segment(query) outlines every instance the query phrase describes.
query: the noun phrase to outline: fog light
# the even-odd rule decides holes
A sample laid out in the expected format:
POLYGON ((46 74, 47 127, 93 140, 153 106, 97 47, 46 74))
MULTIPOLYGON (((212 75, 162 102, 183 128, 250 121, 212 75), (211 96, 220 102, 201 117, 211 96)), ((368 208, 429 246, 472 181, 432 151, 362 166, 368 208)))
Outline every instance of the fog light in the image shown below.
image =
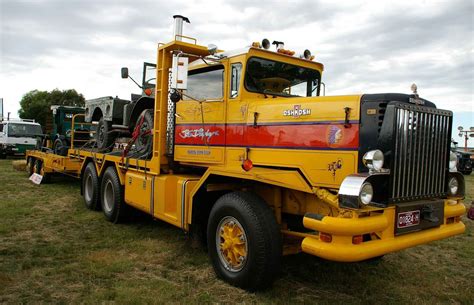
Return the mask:
POLYGON ((372 201, 373 195, 373 189, 372 185, 368 182, 367 182, 363 184, 360 190, 359 196, 359 200, 362 204, 367 205, 372 201))
POLYGON ((449 170, 452 172, 456 172, 457 170, 457 160, 458 162, 457 155, 455 153, 451 152, 450 155, 449 166, 449 170))
POLYGON ((453 177, 449 180, 448 185, 449 194, 452 196, 453 196, 457 194, 459 188, 459 184, 457 179, 454 177, 453 177))

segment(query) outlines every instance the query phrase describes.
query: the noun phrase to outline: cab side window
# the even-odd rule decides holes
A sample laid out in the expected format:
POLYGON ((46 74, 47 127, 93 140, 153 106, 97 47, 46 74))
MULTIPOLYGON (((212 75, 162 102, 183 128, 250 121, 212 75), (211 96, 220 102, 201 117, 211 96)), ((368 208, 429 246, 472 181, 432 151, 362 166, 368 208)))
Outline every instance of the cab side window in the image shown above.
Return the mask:
POLYGON ((241 77, 242 65, 241 63, 236 63, 231 65, 231 81, 230 98, 234 98, 238 97, 239 93, 239 89, 240 81, 241 77))
POLYGON ((200 69, 189 71, 188 78, 187 88, 185 97, 184 95, 182 100, 220 100, 223 98, 224 86, 224 68, 221 64, 217 66, 213 66, 207 67, 200 69))

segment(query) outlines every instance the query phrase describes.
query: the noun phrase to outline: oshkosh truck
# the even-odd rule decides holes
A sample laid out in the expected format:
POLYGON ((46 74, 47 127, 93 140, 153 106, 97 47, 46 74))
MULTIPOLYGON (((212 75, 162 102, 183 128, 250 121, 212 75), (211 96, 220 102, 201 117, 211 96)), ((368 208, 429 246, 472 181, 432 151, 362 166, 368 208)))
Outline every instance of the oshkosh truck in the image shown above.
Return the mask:
POLYGON ((77 148, 70 149, 68 157, 81 163, 78 173, 82 180, 82 192, 86 206, 94 210, 101 209, 108 220, 115 223, 122 220, 131 206, 204 239, 216 274, 231 284, 248 289, 257 289, 270 285, 280 269, 282 255, 303 252, 333 261, 354 262, 379 257, 385 254, 463 233, 465 229, 460 217, 465 213, 463 176, 456 172, 456 156, 450 153, 452 114, 415 94, 374 94, 335 96, 320 96, 323 65, 313 60, 309 52, 297 57, 277 41, 275 51, 270 50, 268 40, 234 51, 220 51, 214 46, 205 47, 181 34, 183 16, 176 16, 174 41, 158 45, 154 105, 136 120, 131 139, 126 148, 105 153, 77 148), (135 154, 135 141, 151 142, 149 154, 135 154))

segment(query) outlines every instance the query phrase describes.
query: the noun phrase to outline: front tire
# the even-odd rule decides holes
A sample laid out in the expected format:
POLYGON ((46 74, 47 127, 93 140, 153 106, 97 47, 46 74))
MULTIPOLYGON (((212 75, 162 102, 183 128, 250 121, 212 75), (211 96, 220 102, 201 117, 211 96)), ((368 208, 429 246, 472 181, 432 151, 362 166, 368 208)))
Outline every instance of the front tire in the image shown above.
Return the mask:
POLYGON ((125 205, 123 195, 123 188, 120 183, 119 178, 113 166, 109 166, 106 170, 102 178, 101 187, 101 206, 104 214, 107 220, 114 223, 118 223, 122 221, 124 217, 125 211, 125 205))
POLYGON ((235 286, 250 290, 258 290, 270 286, 273 281, 280 271, 282 250, 281 235, 273 213, 269 206, 258 196, 250 193, 242 192, 234 192, 222 196, 215 204, 210 213, 207 232, 209 255, 217 276, 235 286))
POLYGON ((29 178, 34 172, 35 163, 35 159, 33 157, 29 157, 27 161, 26 167, 26 171, 28 175, 29 178))
POLYGON ((153 133, 152 135, 153 127, 153 109, 146 109, 141 112, 136 122, 136 127, 142 120, 142 125, 141 125, 139 134, 135 144, 138 152, 141 154, 145 154, 147 155, 151 153, 153 142, 153 133))
POLYGON ((84 202, 86 207, 91 210, 100 210, 100 199, 99 201, 100 193, 100 185, 99 180, 94 164, 91 162, 89 162, 86 167, 83 174, 82 183, 84 202))

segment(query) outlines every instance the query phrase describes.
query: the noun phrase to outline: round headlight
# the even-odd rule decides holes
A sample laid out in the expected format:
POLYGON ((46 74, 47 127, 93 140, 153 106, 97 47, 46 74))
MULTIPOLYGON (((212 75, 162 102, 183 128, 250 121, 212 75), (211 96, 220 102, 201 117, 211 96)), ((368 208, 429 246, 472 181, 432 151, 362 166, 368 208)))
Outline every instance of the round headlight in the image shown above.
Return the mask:
POLYGON ((453 152, 451 152, 450 155, 449 166, 449 170, 453 172, 458 170, 456 169, 458 158, 457 160, 457 155, 453 152))
POLYGON ((384 160, 384 156, 381 150, 371 150, 366 153, 363 157, 363 162, 366 167, 370 169, 375 170, 377 171, 382 169, 383 168, 384 160))
POLYGON ((365 205, 367 205, 372 201, 373 195, 373 188, 371 184, 367 182, 363 184, 360 190, 359 197, 360 202, 365 205))
POLYGON ((453 196, 457 194, 459 188, 459 184, 458 180, 454 177, 453 177, 449 180, 448 185, 449 194, 452 196, 453 196))

